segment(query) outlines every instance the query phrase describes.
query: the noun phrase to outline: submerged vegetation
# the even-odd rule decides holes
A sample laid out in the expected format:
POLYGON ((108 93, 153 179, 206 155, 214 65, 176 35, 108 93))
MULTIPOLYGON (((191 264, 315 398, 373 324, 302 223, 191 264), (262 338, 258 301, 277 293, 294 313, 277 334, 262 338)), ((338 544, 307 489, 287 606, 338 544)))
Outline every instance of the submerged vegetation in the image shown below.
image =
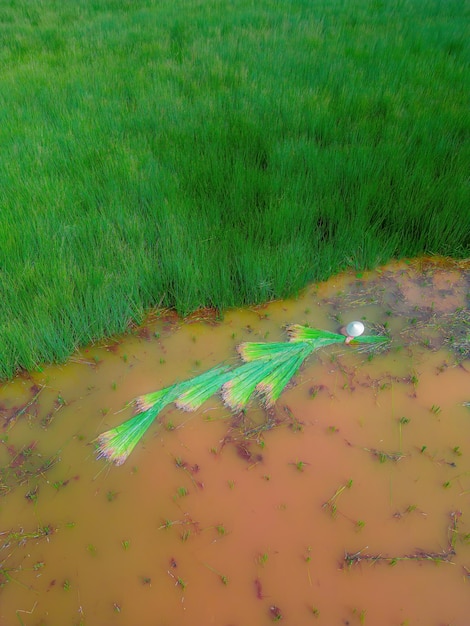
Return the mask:
POLYGON ((317 2, 266 0, 256 2, 143 0, 116 2, 112 0, 45 0, 38 5, 16 0, 2 6, 1 37, 0 139, 2 155, 0 214, 0 378, 9 378, 20 368, 33 369, 43 362, 64 360, 77 346, 126 329, 151 306, 173 307, 183 315, 206 305, 218 309, 292 295, 310 281, 323 280, 339 270, 371 268, 392 258, 429 253, 465 257, 469 253, 468 112, 464 79, 469 42, 465 36, 466 6, 460 0, 366 1, 321 0, 317 2))

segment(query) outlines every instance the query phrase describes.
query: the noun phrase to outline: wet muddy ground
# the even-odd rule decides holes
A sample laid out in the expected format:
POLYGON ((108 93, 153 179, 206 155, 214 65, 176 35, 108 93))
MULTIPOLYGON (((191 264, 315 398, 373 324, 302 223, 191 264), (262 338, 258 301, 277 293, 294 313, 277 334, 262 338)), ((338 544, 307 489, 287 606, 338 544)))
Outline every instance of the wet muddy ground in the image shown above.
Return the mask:
POLYGON ((260 626, 278 621, 289 625, 468 625, 470 601, 470 265, 440 258, 393 264, 363 275, 343 275, 307 289, 296 299, 226 313, 221 320, 207 311, 183 321, 167 310, 152 314, 142 328, 76 354, 67 364, 16 378, 0 388, 0 625, 181 626, 260 626), (388 349, 374 355, 355 346, 331 346, 314 353, 268 415, 254 401, 245 414, 234 416, 216 396, 194 414, 167 408, 120 468, 96 459, 94 438, 131 416, 130 399, 200 373, 221 362, 237 363, 236 346, 243 341, 284 341, 283 326, 294 322, 334 331, 355 318, 364 322, 368 334, 387 331, 391 339, 388 349))

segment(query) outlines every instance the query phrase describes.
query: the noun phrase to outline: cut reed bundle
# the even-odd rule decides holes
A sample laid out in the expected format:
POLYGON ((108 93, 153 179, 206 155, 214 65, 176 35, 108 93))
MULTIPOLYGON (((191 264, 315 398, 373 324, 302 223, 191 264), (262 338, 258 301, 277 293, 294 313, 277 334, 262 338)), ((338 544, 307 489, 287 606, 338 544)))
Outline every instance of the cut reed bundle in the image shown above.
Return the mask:
POLYGON ((308 341, 314 343, 315 349, 324 346, 336 343, 343 343, 345 340, 345 336, 340 334, 299 325, 290 325, 285 328, 290 342, 301 342, 308 341))
POLYGON ((254 391, 258 392, 263 398, 263 402, 266 407, 271 407, 275 402, 291 379, 297 372, 302 363, 316 347, 312 342, 283 343, 279 342, 270 344, 262 343, 244 343, 239 346, 238 350, 242 358, 247 364, 258 363, 260 367, 247 367, 241 372, 243 365, 238 369, 236 377, 224 385, 222 392, 224 402, 234 410, 240 410, 246 407, 254 391))
POLYGON ((266 408, 271 408, 277 400, 285 388, 298 371, 305 360, 315 348, 311 344, 305 343, 300 343, 299 348, 296 353, 292 353, 289 358, 276 364, 275 368, 261 381, 256 385, 256 391, 262 396, 264 404, 266 408))
POLYGON ((139 441, 151 425, 158 414, 162 409, 174 400, 174 386, 163 390, 158 399, 150 408, 137 414, 122 424, 103 433, 97 438, 97 458, 105 458, 117 465, 123 464, 139 441))
POLYGON ((226 365, 213 368, 205 373, 189 381, 190 385, 179 395, 175 403, 177 408, 187 411, 195 411, 206 401, 213 395, 219 391, 223 384, 231 378, 235 373, 226 365))
MULTIPOLYGON (((174 402, 176 407, 188 411, 194 411, 212 396, 220 390, 224 403, 233 411, 245 410, 255 392, 261 397, 263 405, 267 408, 272 407, 307 357, 315 350, 334 343, 344 343, 346 336, 326 331, 295 325, 287 327, 290 342, 260 343, 242 343, 237 349, 244 363, 234 369, 227 365, 219 365, 193 378, 136 398, 133 403, 137 414, 119 426, 111 429, 98 437, 98 458, 105 458, 120 466, 126 459, 162 409, 169 404, 174 402)), ((359 336, 354 341, 363 344, 380 344, 389 340, 385 336, 359 336)))
POLYGON ((292 345, 287 342, 261 343, 250 342, 246 342, 237 346, 237 351, 244 362, 249 362, 261 359, 273 359, 285 354, 292 354, 293 349, 295 349, 292 345))
POLYGON ((248 362, 238 367, 233 373, 231 379, 222 386, 221 393, 224 402, 232 411, 240 411, 246 408, 257 385, 273 370, 273 359, 259 359, 259 360, 248 362))
POLYGON ((226 366, 219 365, 191 379, 183 381, 157 391, 137 397, 133 402, 135 409, 136 415, 117 427, 111 429, 100 435, 97 439, 98 446, 97 453, 99 458, 106 458, 120 466, 126 459, 160 412, 169 404, 181 400, 177 406, 186 410, 195 410, 207 399, 217 391, 226 379, 226 375, 230 368, 226 366))

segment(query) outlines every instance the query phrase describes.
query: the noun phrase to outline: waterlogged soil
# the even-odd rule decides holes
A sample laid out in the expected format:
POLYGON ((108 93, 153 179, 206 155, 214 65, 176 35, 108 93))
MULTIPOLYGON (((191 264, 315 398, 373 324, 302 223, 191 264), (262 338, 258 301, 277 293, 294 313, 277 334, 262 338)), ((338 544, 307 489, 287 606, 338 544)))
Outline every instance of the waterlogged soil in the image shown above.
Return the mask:
POLYGON ((279 621, 287 625, 468 625, 470 612, 470 369, 470 265, 441 259, 422 259, 416 262, 394 264, 363 275, 342 275, 309 288, 296 299, 250 309, 228 311, 221 320, 207 311, 184 321, 164 310, 130 333, 77 353, 67 364, 17 378, 0 388, 1 443, 0 448, 0 625, 259 626, 279 621), (283 341, 283 326, 294 322, 334 331, 353 319, 364 320, 368 333, 389 332, 389 349, 372 355, 351 344, 324 348, 311 356, 269 415, 254 401, 245 414, 234 416, 216 395, 194 414, 167 407, 121 467, 96 459, 94 438, 131 416, 130 399, 199 373, 221 362, 238 363, 236 345, 243 341, 283 341))

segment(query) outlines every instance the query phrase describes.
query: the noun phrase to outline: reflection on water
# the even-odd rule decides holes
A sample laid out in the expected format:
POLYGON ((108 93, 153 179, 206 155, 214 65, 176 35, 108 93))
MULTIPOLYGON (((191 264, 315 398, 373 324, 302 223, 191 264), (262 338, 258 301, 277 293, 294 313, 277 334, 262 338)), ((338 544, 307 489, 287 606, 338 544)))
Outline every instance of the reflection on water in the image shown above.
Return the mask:
POLYGON ((470 319, 468 307, 469 264, 424 260, 413 264, 396 264, 362 276, 344 275, 308 289, 298 299, 227 313, 223 320, 193 318, 185 323, 169 313, 154 317, 130 335, 80 352, 65 366, 47 367, 43 372, 17 378, 0 389, 1 440, 0 455, 0 624, 49 625, 260 626, 282 620, 282 624, 466 625, 470 609, 470 319), (325 348, 311 358, 268 416, 254 403, 244 415, 233 416, 216 397, 192 415, 168 408, 123 466, 116 468, 94 458, 93 438, 132 415, 127 402, 134 397, 199 373, 223 361, 237 361, 235 346, 242 341, 283 341, 283 325, 298 322, 333 331, 353 319, 363 319, 370 334, 384 324, 392 337, 390 351, 371 358, 348 346, 325 348))

